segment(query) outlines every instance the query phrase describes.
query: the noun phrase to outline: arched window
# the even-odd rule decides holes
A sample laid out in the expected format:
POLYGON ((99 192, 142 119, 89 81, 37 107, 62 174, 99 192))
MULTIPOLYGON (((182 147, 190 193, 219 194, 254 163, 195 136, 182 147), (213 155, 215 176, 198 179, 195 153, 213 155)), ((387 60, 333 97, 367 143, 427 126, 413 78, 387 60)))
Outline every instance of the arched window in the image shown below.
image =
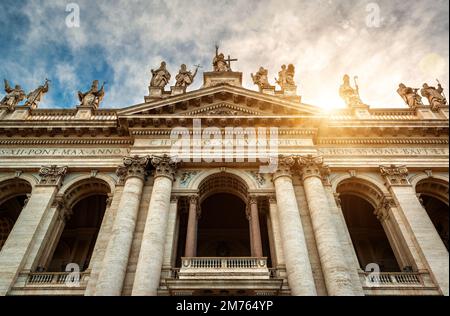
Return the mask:
POLYGON ((67 215, 61 217, 59 222, 53 233, 57 235, 51 247, 52 251, 44 263, 44 270, 52 272, 58 272, 65 271, 66 266, 70 263, 78 264, 80 271, 84 271, 88 269, 91 258, 97 239, 107 205, 107 201, 110 190, 109 186, 103 181, 95 179, 80 182, 71 187, 65 195, 67 210, 61 210, 67 215))
POLYGON ((420 181, 416 186, 416 191, 422 204, 427 212, 448 251, 449 247, 449 198, 448 191, 449 187, 447 182, 432 178, 431 178, 420 181))
POLYGON ((347 180, 340 184, 337 188, 341 202, 341 206, 347 227, 361 268, 364 270, 370 264, 377 264, 382 272, 395 272, 400 271, 399 265, 382 224, 374 213, 375 211, 376 200, 381 199, 381 194, 369 185, 363 182, 353 182, 347 180))
POLYGON ((27 195, 31 194, 32 187, 27 181, 20 179, 15 179, 9 180, 0 183, 0 252, 10 233, 24 206, 27 199, 27 195))

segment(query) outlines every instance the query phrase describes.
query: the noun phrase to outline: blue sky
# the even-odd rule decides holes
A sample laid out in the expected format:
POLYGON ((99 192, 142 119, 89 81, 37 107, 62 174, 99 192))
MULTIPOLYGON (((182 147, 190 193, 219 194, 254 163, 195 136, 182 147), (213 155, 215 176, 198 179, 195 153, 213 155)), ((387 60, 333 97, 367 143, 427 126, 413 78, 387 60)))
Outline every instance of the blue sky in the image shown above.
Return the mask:
MULTIPOLYGON (((7 78, 14 84, 19 84, 28 92, 49 78, 52 82, 50 90, 41 104, 41 108, 71 108, 78 104, 77 90, 87 91, 93 79, 107 82, 103 108, 118 108, 142 103, 148 91, 151 68, 157 67, 162 60, 166 60, 173 79, 183 62, 190 67, 199 63, 204 67, 200 70, 210 70, 215 43, 219 43, 223 52, 239 59, 233 68, 244 73, 244 87, 257 90, 251 81, 250 72, 256 72, 261 65, 269 69, 269 79, 273 80, 282 64, 294 63, 299 92, 305 103, 325 107, 344 106, 337 93, 344 73, 358 76, 362 100, 374 107, 404 107, 403 102, 396 92, 399 83, 403 82, 409 86, 420 87, 425 81, 434 85, 439 77, 448 95, 449 29, 449 4, 447 0, 384 0, 380 1, 328 0, 255 0, 141 1, 109 0, 35 1, 0 0, 0 78, 7 78), (80 28, 69 28, 66 24, 66 5, 74 2, 80 7, 80 28), (366 24, 374 4, 379 10, 380 23, 378 27, 366 24)), ((190 89, 198 89, 202 84, 201 73, 190 89)))

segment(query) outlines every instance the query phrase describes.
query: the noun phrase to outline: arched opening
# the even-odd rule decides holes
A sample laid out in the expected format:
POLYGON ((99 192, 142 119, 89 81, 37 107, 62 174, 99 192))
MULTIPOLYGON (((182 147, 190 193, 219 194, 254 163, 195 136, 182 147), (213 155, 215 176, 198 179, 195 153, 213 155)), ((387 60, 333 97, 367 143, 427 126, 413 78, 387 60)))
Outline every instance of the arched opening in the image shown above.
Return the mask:
POLYGON ((401 270, 383 226, 376 216, 374 207, 375 201, 381 198, 381 194, 366 184, 359 183, 343 182, 337 189, 340 198, 342 210, 345 220, 360 266, 364 271, 368 264, 377 264, 380 268, 380 272, 399 272, 401 270))
POLYGON ((197 253, 199 257, 251 257, 249 223, 246 217, 246 204, 242 199, 235 195, 228 193, 219 193, 210 196, 203 201, 201 205, 202 215, 199 220, 198 231, 198 249, 197 253))
MULTIPOLYGON (((200 215, 197 217, 195 247, 196 257, 253 257, 255 252, 252 245, 251 222, 248 217, 250 205, 247 185, 237 176, 227 173, 219 173, 206 178, 199 186, 198 194, 199 198, 198 206, 200 215)), ((189 199, 184 199, 179 204, 180 225, 177 252, 177 266, 181 265, 181 257, 186 256, 185 250, 187 241, 192 239, 187 238, 189 221, 189 199)), ((268 201, 258 197, 258 214, 262 256, 267 258, 267 264, 271 266, 269 237, 268 234, 267 220, 264 210, 268 210, 268 201)))
POLYGON ((69 263, 74 263, 78 265, 81 271, 88 269, 93 251, 96 243, 107 205, 108 194, 110 190, 108 185, 102 181, 98 180, 89 180, 80 183, 69 190, 66 194, 68 209, 55 228, 55 234, 59 234, 59 238, 50 246, 53 250, 51 255, 48 259, 44 269, 51 272, 60 272, 65 271, 66 267, 69 263))
POLYGON ((32 191, 31 185, 27 181, 19 179, 13 179, 15 180, 10 180, 0 183, 0 251, 5 243, 26 202, 27 196, 32 191))
POLYGON ((448 195, 448 183, 435 179, 426 179, 419 182, 416 186, 416 191, 419 195, 421 202, 428 214, 447 249, 449 249, 449 212, 448 208, 449 204, 448 195))

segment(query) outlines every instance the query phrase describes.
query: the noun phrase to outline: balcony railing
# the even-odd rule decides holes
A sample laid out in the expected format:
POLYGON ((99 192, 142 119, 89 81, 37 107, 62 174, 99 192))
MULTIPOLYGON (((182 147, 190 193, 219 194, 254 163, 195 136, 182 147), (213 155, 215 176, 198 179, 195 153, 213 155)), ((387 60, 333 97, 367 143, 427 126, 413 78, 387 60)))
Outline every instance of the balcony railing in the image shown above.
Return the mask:
POLYGON ((401 273, 403 272, 395 273, 369 273, 363 272, 362 276, 365 283, 364 285, 369 287, 376 286, 421 286, 424 284, 420 273, 401 273))
POLYGON ((241 258, 182 258, 183 268, 204 269, 248 269, 267 268, 267 258, 248 258, 245 257, 241 258))
POLYGON ((196 257, 194 258, 182 258, 182 265, 177 274, 179 279, 190 279, 202 277, 212 279, 228 279, 237 278, 235 279, 257 278, 270 279, 270 273, 267 264, 267 258, 239 257, 226 257, 222 258, 216 257, 196 257))
POLYGON ((46 286, 44 285, 53 286, 58 286, 77 287, 85 285, 89 277, 90 273, 86 272, 79 273, 78 276, 72 272, 36 272, 34 273, 29 273, 26 283, 27 286, 37 285, 35 286, 46 286))

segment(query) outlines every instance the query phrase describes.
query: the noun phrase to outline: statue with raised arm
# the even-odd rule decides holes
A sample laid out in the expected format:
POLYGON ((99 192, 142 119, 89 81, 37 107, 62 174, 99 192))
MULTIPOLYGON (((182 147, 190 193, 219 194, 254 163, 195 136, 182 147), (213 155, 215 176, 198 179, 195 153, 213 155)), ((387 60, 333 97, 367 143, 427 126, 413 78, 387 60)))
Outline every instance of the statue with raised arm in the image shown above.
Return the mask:
POLYGON ((26 95, 24 91, 21 87, 20 85, 17 85, 13 88, 10 87, 9 82, 5 79, 4 78, 5 92, 7 93, 4 98, 0 101, 0 105, 2 105, 7 106, 9 111, 13 111, 14 109, 18 104, 20 102, 26 98, 26 95))
POLYGON ((433 111, 437 110, 441 107, 447 105, 447 101, 444 94, 443 95, 444 90, 441 84, 439 82, 437 88, 430 86, 426 83, 424 83, 422 88, 421 91, 422 96, 427 98, 430 106, 433 111))
POLYGON ((32 109, 36 109, 44 94, 48 92, 49 88, 49 84, 47 83, 51 82, 47 79, 45 79, 45 81, 44 85, 39 86, 38 88, 31 92, 27 95, 27 100, 24 106, 28 106, 32 109))
POLYGON ((287 86, 287 72, 286 65, 282 65, 281 68, 281 69, 278 74, 278 78, 279 79, 275 78, 276 83, 277 83, 283 91, 286 86, 287 86))
POLYGON ((98 109, 100 103, 103 99, 104 95, 104 87, 105 83, 103 83, 102 87, 98 90, 98 80, 94 80, 90 89, 90 90, 85 93, 78 91, 78 96, 81 103, 80 106, 87 107, 94 107, 94 109, 98 109))
POLYGON ((160 66, 157 70, 151 69, 152 77, 150 84, 150 87, 162 88, 163 89, 169 82, 171 78, 171 74, 168 72, 165 61, 162 61, 160 66))
POLYGON ((231 71, 231 67, 230 66, 227 62, 223 53, 219 53, 219 48, 216 44, 216 54, 213 60, 213 67, 215 72, 226 72, 231 71))
POLYGON ((270 88, 271 86, 268 80, 268 70, 263 67, 260 67, 259 71, 255 74, 252 73, 251 76, 255 85, 259 85, 258 86, 261 91, 264 89, 270 88))
POLYGON ((357 106, 363 104, 363 103, 360 98, 358 85, 356 83, 356 76, 355 79, 355 88, 352 87, 350 83, 350 78, 346 73, 343 78, 343 83, 340 88, 339 91, 340 96, 345 102, 347 106, 357 106))
POLYGON ((175 86, 180 87, 187 87, 192 84, 196 75, 198 71, 199 66, 197 66, 193 74, 192 73, 191 71, 187 70, 187 66, 183 63, 180 68, 179 72, 176 76, 176 82, 175 86))
POLYGON ((418 93, 419 88, 414 88, 408 87, 404 84, 400 82, 397 92, 411 109, 415 109, 419 106, 423 105, 420 95, 418 93))

